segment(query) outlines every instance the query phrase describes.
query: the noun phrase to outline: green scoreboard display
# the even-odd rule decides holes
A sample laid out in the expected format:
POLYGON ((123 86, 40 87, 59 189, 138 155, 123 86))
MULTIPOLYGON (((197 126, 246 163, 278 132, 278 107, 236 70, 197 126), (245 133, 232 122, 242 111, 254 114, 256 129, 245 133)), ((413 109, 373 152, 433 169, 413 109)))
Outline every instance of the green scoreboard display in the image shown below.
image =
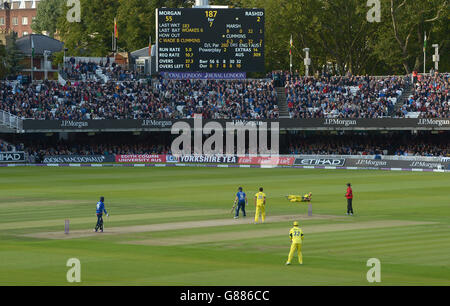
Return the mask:
POLYGON ((159 72, 259 72, 264 71, 264 35, 265 13, 263 9, 243 9, 183 8, 177 9, 161 8, 156 10, 156 50, 157 68, 159 72))

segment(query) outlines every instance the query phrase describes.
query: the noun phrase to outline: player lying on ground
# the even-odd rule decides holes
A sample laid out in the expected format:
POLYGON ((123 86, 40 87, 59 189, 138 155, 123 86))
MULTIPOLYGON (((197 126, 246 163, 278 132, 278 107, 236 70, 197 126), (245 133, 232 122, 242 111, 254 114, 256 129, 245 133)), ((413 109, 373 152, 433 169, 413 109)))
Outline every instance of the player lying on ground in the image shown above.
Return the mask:
POLYGON ((310 202, 312 198, 312 194, 311 192, 308 194, 306 194, 302 196, 300 195, 288 195, 286 196, 289 201, 292 202, 310 202))

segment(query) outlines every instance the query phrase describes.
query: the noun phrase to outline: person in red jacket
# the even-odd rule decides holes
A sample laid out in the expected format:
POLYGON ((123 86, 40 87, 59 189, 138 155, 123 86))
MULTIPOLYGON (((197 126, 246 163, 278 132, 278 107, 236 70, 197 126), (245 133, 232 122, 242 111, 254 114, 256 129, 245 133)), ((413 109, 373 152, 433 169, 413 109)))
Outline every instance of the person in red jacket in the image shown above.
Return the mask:
POLYGON ((345 196, 347 199, 347 215, 353 215, 353 211, 352 204, 353 195, 351 185, 349 182, 347 185, 347 191, 345 196))

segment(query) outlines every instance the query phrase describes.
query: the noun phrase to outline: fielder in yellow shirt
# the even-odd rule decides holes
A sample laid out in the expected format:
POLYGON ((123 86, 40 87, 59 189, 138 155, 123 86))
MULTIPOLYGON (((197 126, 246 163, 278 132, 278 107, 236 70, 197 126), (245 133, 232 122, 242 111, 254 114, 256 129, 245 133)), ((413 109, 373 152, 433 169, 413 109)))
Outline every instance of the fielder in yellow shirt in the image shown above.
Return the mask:
POLYGON ((286 265, 290 265, 292 260, 295 252, 297 249, 298 255, 299 264, 303 264, 302 251, 301 253, 302 248, 302 244, 304 236, 302 231, 299 227, 298 228, 299 224, 296 220, 293 225, 295 226, 290 230, 290 231, 289 235, 291 240, 291 247, 290 251, 286 265))
POLYGON ((266 199, 266 195, 267 194, 263 193, 263 187, 259 188, 259 192, 255 194, 254 202, 256 207, 255 219, 255 223, 258 223, 259 217, 259 215, 261 215, 262 223, 264 223, 265 219, 265 209, 266 199))
POLYGON ((287 195, 286 198, 291 202, 311 202, 312 197, 312 193, 311 192, 308 194, 303 195, 305 196, 297 195, 287 195))

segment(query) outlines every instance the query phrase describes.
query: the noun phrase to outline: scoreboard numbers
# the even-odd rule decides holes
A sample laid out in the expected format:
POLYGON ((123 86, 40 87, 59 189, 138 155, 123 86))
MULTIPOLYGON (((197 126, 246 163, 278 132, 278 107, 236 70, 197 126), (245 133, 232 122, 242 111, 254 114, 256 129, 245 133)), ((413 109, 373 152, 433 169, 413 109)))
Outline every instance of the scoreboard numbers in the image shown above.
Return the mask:
POLYGON ((159 72, 245 72, 264 71, 264 35, 265 13, 263 9, 202 9, 198 8, 190 9, 180 9, 162 8, 156 10, 157 66, 159 72))

